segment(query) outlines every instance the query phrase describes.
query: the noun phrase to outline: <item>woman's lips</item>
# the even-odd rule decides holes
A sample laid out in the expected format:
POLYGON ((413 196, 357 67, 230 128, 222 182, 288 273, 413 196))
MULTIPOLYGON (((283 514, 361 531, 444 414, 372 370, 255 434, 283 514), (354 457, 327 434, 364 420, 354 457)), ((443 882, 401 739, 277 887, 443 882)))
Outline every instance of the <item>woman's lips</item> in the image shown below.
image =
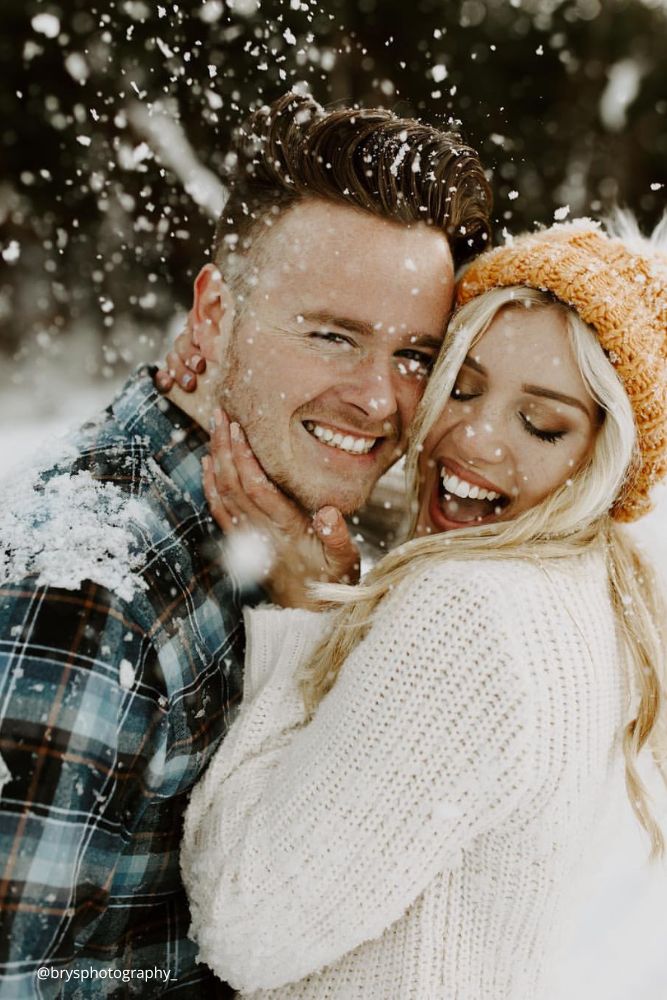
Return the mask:
POLYGON ((478 488, 497 493, 502 497, 506 497, 506 493, 500 487, 477 474, 471 468, 465 468, 454 460, 449 458, 443 458, 438 461, 438 467, 441 474, 445 470, 468 483, 472 486, 477 486, 478 488))
POLYGON ((486 515, 480 515, 470 511, 473 504, 479 509, 478 505, 483 504, 488 505, 488 501, 469 500, 443 493, 443 484, 439 471, 434 483, 428 508, 428 515, 432 525, 437 531, 448 531, 472 525, 477 526, 497 521, 507 505, 507 498, 502 498, 503 504, 497 503, 493 509, 486 515))

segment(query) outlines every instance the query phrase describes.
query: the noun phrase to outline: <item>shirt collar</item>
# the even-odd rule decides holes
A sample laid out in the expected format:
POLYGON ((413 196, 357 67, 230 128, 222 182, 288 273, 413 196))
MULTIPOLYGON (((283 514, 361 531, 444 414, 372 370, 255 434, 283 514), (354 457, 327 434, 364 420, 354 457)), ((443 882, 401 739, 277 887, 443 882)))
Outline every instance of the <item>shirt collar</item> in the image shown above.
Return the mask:
POLYGON ((200 510, 206 503, 202 487, 201 458, 208 453, 209 436, 198 423, 156 390, 153 379, 157 367, 144 365, 134 372, 111 405, 111 409, 118 423, 134 440, 139 440, 148 447, 152 456, 164 473, 185 496, 189 497, 195 507, 200 510))

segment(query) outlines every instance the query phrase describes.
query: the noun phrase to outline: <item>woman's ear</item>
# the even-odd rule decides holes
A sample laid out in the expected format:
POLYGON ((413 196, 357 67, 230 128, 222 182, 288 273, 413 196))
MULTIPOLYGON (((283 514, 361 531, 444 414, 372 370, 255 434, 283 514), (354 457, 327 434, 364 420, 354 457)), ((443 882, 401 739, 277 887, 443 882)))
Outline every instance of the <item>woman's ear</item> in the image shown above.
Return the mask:
POLYGON ((234 317, 234 297, 215 264, 209 263, 202 268, 195 279, 193 305, 191 313, 193 338, 202 356, 210 363, 220 365, 225 358, 233 327, 234 317))

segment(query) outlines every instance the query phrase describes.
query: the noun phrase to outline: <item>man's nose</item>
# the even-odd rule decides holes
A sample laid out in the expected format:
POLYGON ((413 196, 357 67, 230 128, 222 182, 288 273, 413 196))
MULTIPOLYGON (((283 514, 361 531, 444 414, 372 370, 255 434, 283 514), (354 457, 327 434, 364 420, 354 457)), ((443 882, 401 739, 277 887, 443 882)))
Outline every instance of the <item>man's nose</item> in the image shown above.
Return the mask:
POLYGON ((339 388, 339 396, 346 403, 359 409, 369 418, 378 421, 386 420, 394 417, 398 409, 397 391, 394 382, 395 369, 392 358, 376 357, 364 358, 343 381, 339 388))

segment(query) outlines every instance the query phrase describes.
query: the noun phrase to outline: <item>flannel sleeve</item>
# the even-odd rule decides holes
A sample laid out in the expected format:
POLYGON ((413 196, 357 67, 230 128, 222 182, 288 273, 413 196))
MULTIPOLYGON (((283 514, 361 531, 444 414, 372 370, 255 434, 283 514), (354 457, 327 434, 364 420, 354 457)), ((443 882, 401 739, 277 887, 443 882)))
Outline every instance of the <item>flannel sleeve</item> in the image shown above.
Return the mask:
POLYGON ((159 665, 149 637, 132 621, 131 606, 104 588, 86 581, 78 591, 40 587, 30 580, 0 587, 0 752, 7 771, 0 797, 0 997, 32 997, 37 969, 41 966, 65 966, 75 958, 104 912, 121 853, 151 783, 151 761, 157 756, 167 719, 159 694, 159 665))

